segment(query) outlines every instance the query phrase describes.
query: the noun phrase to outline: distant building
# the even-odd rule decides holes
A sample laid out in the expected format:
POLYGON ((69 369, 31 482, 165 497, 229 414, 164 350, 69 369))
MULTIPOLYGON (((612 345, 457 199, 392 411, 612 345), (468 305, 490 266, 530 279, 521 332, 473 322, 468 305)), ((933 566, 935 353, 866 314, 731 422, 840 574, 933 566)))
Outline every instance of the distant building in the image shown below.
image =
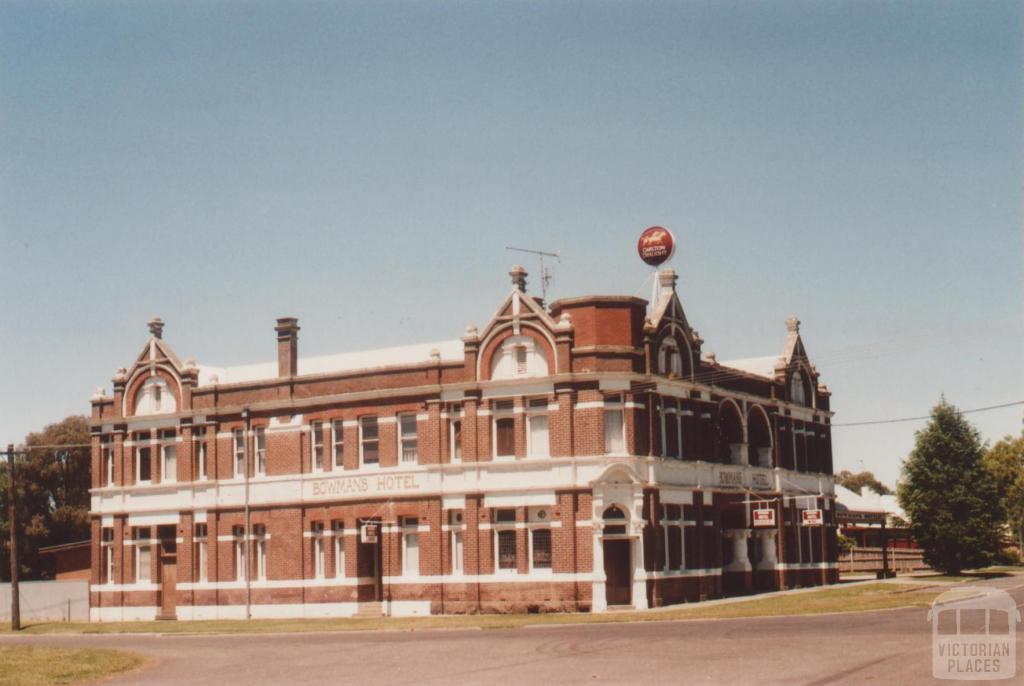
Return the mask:
POLYGON ((93 452, 91 605, 93 619, 275 617, 542 611, 603 611, 611 606, 650 607, 754 590, 829 583, 837 580, 829 394, 807 358, 796 319, 789 319, 783 355, 727 363, 701 353, 703 341, 685 318, 672 269, 662 271, 655 303, 627 296, 584 296, 546 303, 526 292, 526 271, 512 269, 512 287, 487 325, 452 341, 310 358, 299 357, 297 319, 277 320, 277 361, 266 364, 216 368, 179 358, 164 339, 161 320, 150 321, 150 335, 133 362, 114 375, 112 397, 101 390, 92 399, 93 452))
POLYGON ((91 564, 91 552, 92 546, 90 540, 56 545, 39 548, 38 552, 42 555, 53 559, 55 574, 54 578, 58 581, 77 580, 90 580, 91 564))
POLYGON ((863 488, 859 493, 836 484, 835 488, 837 517, 841 533, 853 539, 859 547, 882 548, 884 538, 887 546, 893 548, 916 549, 918 546, 907 526, 908 520, 895 495, 881 495, 868 488, 863 488))

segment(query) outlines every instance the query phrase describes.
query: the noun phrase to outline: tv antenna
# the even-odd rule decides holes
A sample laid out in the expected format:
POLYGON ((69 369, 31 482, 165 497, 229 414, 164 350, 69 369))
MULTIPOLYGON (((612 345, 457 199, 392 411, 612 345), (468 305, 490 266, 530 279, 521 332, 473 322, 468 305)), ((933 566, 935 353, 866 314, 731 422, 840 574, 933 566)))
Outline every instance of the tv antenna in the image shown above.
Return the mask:
POLYGON ((556 252, 552 252, 508 246, 506 246, 506 250, 535 254, 539 257, 541 272, 541 279, 542 297, 546 302, 546 292, 553 276, 552 272, 545 264, 545 257, 549 258, 553 258, 560 263, 560 255, 556 252))

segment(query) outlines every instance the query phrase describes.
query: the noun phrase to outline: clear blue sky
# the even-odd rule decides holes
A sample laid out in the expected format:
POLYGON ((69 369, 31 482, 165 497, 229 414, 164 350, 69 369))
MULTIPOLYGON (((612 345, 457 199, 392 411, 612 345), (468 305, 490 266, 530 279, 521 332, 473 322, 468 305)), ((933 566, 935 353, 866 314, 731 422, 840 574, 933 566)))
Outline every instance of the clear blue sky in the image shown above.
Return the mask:
MULTIPOLYGON (((561 251, 552 296, 638 292, 648 272, 634 254, 637 232, 656 222, 673 228, 682 244, 674 261, 688 315, 720 360, 780 353, 788 314, 800 316, 807 349, 833 392, 836 423, 925 414, 942 393, 962 409, 1024 399, 1022 264, 1022 11, 1018 2, 583 2, 4 3, 0 8, 0 236, 2 301, 0 442, 20 441, 29 430, 88 408, 88 396, 138 352, 153 314, 167 321, 165 337, 181 356, 221 365, 272 360, 275 316, 299 316, 303 355, 458 337, 468 323, 484 324, 508 289, 509 244, 561 251)), ((892 484, 919 424, 834 429, 838 468, 867 466, 892 484)), ((1021 407, 971 416, 989 440, 1021 429, 1021 407)))

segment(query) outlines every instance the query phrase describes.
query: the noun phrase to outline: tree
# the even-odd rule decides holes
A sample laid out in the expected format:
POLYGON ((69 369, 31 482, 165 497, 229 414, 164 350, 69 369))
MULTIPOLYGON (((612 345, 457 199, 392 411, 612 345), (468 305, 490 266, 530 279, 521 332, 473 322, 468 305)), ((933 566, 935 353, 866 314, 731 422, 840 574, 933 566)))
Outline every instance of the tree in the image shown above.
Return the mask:
POLYGON ((910 520, 910 531, 923 549, 925 562, 942 572, 953 574, 990 563, 1001 547, 1000 528, 1004 518, 996 480, 982 464, 984 447, 976 429, 943 397, 933 409, 927 426, 916 433, 915 447, 903 464, 902 477, 897 489, 899 501, 910 520))
POLYGON ((1016 540, 1020 550, 1024 551, 1024 433, 1020 437, 1014 438, 1008 435, 991 447, 984 455, 983 464, 996 480, 1002 506, 1006 513, 1006 524, 1016 540))
POLYGON ((842 470, 835 477, 837 483, 843 487, 858 493, 866 486, 880 495, 888 495, 892 494, 892 490, 876 478, 871 471, 863 471, 859 473, 853 473, 848 470, 842 470))
MULTIPOLYGON (((39 547, 85 540, 91 535, 89 525, 91 454, 89 447, 45 448, 33 446, 87 445, 90 441, 89 424, 84 416, 71 416, 60 422, 46 426, 42 431, 29 434, 25 441, 27 455, 16 460, 15 473, 16 480, 17 520, 19 527, 19 576, 28 579, 52 578, 51 562, 38 554, 39 547)), ((6 465, 0 475, 0 504, 2 508, 0 528, 4 543, 0 548, 0 579, 8 579, 10 570, 9 539, 9 524, 7 520, 7 473, 6 465)))

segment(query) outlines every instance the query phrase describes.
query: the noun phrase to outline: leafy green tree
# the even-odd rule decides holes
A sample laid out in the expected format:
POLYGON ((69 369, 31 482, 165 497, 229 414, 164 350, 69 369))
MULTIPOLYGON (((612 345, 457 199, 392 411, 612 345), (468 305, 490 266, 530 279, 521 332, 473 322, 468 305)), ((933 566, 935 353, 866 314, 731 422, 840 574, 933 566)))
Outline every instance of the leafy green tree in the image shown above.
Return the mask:
MULTIPOLYGON (((52 562, 38 553, 40 547, 85 540, 90 536, 88 511, 90 506, 89 496, 91 459, 89 447, 45 448, 37 446, 72 446, 90 443, 89 422, 83 416, 73 416, 26 436, 27 455, 15 461, 17 519, 19 530, 19 577, 27 579, 53 578, 52 562)), ((6 456, 3 456, 3 467, 0 476, 0 531, 4 541, 0 548, 0 579, 9 580, 10 567, 6 456)))
POLYGON ((995 479, 999 490, 1001 502, 1007 517, 1006 524, 1017 542, 1019 548, 1024 552, 1024 434, 1016 438, 1006 436, 990 448, 985 454, 982 462, 995 479))
POLYGON ((888 495, 892 494, 892 490, 876 478, 871 471, 863 471, 858 473, 854 473, 848 470, 842 470, 835 477, 837 483, 842 486, 848 489, 859 493, 863 487, 867 487, 881 495, 888 495))
POLYGON ((902 478, 897 490, 900 503, 910 520, 911 532, 924 551, 924 561, 942 572, 953 574, 990 563, 1001 548, 1001 526, 1004 518, 997 481, 982 464, 984 447, 977 431, 955 407, 942 398, 932 411, 928 425, 916 433, 915 447, 903 465, 902 478))

